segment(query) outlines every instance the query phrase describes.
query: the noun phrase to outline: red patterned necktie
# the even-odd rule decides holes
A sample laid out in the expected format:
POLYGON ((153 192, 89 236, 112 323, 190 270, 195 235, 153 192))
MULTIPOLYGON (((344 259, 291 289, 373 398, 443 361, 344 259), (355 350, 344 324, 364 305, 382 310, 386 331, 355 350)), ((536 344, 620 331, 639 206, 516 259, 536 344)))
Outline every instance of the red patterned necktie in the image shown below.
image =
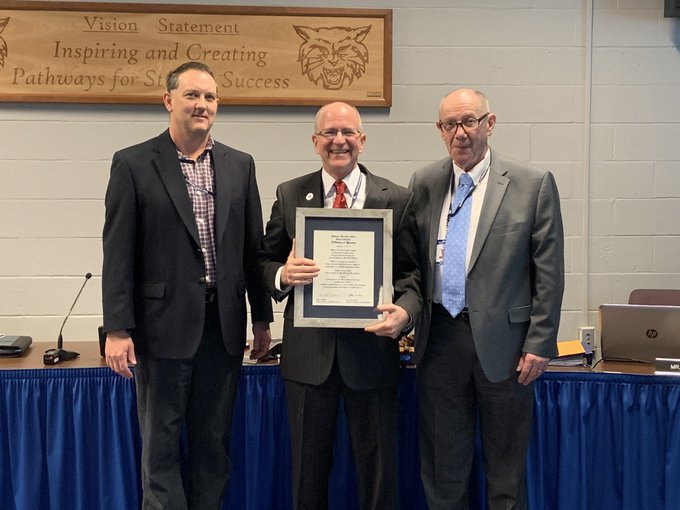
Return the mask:
POLYGON ((345 197, 346 185, 343 180, 335 181, 334 185, 336 192, 335 198, 333 204, 333 208, 347 208, 347 203, 345 197))

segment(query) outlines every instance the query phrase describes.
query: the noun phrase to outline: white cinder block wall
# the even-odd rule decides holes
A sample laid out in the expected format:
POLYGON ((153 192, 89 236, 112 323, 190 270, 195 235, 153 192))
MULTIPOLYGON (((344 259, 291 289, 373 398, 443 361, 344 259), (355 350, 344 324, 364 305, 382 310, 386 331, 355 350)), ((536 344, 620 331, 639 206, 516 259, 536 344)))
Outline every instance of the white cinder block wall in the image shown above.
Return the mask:
MULTIPOLYGON (((342 7, 393 8, 393 106, 389 109, 361 109, 368 140, 362 161, 373 171, 406 185, 413 170, 446 154, 434 125, 439 100, 449 91, 465 84, 485 91, 499 120, 491 145, 508 156, 553 169, 558 181, 565 224, 567 282, 560 339, 576 338, 579 325, 596 325, 598 305, 604 302, 626 302, 630 290, 640 287, 680 288, 680 20, 663 18, 663 0, 405 0, 384 1, 346 0, 342 7)), ((167 115, 160 105, 0 104, 0 333, 30 335, 36 340, 53 341, 86 272, 94 273, 64 331, 66 341, 94 340, 101 320, 101 233, 104 212, 103 201, 111 156, 117 149, 156 135, 166 127, 167 115)), ((315 107, 227 107, 221 107, 213 133, 219 140, 254 154, 266 221, 277 183, 320 167, 310 141, 315 107)), ((337 2, 300 0, 259 5, 337 8, 337 2)), ((280 337, 282 310, 279 306, 273 336, 280 337)), ((245 4, 241 1, 204 0, 213 4, 245 4)))

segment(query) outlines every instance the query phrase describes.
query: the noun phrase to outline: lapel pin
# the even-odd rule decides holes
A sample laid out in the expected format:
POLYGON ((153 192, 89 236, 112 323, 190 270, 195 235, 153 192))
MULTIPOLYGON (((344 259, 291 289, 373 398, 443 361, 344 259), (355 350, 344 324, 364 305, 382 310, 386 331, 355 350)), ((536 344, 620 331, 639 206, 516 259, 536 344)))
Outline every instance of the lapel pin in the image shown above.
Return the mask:
POLYGON ((311 192, 306 195, 306 200, 308 201, 312 200, 314 195, 311 192))

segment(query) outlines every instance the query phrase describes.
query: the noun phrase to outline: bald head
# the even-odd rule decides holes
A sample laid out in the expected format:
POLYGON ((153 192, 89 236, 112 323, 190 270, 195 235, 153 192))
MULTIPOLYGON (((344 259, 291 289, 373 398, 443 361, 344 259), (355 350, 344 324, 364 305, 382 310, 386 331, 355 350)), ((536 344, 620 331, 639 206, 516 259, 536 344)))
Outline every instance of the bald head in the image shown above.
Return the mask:
POLYGON ((472 104, 476 103, 480 111, 484 111, 485 112, 490 111, 490 107, 488 99, 482 91, 466 88, 461 88, 450 93, 440 101, 439 109, 441 114, 442 107, 446 102, 457 101, 464 101, 472 104))
POLYGON ((353 106, 343 102, 334 102, 322 106, 318 111, 315 118, 315 132, 320 131, 319 125, 324 121, 326 116, 333 115, 340 113, 346 115, 354 115, 356 118, 356 122, 359 131, 363 131, 362 127, 361 118, 358 110, 353 106))

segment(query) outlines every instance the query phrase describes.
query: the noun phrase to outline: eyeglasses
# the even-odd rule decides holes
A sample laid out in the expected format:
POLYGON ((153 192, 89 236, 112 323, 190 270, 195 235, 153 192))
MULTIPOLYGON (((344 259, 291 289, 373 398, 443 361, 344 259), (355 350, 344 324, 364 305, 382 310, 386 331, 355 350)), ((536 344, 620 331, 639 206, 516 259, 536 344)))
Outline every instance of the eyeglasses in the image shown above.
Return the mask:
POLYGON ((352 139, 357 137, 362 134, 361 131, 356 130, 347 128, 341 129, 327 129, 314 133, 317 135, 323 137, 327 139, 334 139, 339 132, 345 139, 352 139))
POLYGON ((488 112, 478 118, 470 117, 458 122, 452 121, 448 121, 444 122, 440 121, 437 122, 437 127, 442 131, 446 133, 452 134, 456 133, 459 126, 467 133, 468 130, 472 131, 478 128, 480 123, 488 116, 490 112, 488 112))

